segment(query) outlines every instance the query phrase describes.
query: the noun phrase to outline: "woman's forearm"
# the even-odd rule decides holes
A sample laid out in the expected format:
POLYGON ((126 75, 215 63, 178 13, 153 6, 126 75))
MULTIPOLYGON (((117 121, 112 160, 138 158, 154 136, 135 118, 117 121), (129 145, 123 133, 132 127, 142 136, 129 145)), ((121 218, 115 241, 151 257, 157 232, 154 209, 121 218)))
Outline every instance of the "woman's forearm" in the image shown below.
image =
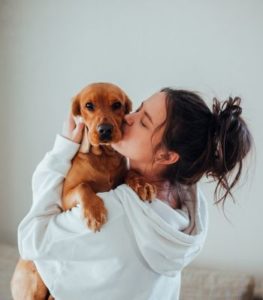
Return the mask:
POLYGON ((30 259, 35 259, 43 254, 54 240, 54 236, 51 238, 48 234, 48 229, 51 221, 54 222, 54 217, 61 213, 61 193, 64 179, 68 172, 71 166, 71 161, 78 150, 80 145, 69 140, 59 135, 57 135, 53 149, 47 153, 36 169, 33 175, 32 180, 33 201, 32 206, 29 212, 19 225, 18 232, 18 244, 20 253, 23 258, 30 259))

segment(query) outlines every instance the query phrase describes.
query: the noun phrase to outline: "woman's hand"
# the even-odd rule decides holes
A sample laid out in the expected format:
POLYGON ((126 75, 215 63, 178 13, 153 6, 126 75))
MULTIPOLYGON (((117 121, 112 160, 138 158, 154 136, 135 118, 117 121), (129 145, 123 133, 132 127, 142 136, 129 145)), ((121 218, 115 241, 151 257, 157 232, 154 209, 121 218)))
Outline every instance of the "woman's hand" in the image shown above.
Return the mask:
POLYGON ((68 139, 76 143, 79 143, 80 145, 82 138, 83 134, 84 124, 82 120, 80 120, 77 123, 73 117, 72 112, 70 112, 67 118, 63 124, 62 135, 63 136, 68 139))

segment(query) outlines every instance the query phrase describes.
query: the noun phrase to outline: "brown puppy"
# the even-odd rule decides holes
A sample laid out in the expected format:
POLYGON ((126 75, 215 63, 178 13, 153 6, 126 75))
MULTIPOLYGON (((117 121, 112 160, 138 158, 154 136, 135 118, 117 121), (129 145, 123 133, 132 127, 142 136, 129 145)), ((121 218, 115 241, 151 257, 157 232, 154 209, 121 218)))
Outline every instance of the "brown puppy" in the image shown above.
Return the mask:
MULTIPOLYGON (((95 83, 87 86, 73 99, 72 106, 72 112, 74 116, 81 116, 86 126, 82 145, 80 150, 72 161, 72 166, 67 175, 63 184, 62 203, 63 210, 68 210, 75 206, 79 203, 82 207, 84 216, 87 221, 87 225, 94 231, 100 230, 101 226, 107 221, 107 212, 103 202, 95 193, 107 191, 122 183, 127 169, 126 159, 111 148, 110 143, 119 141, 123 135, 121 130, 123 122, 124 115, 131 111, 132 104, 128 97, 118 86, 108 83, 95 83)), ((11 283, 11 289, 14 300, 48 299, 52 299, 46 287, 38 273, 33 262, 20 259, 16 267, 11 283)))
POLYGON ((74 99, 72 105, 72 112, 74 116, 81 116, 86 126, 82 146, 80 150, 72 161, 72 167, 67 175, 63 185, 62 204, 64 210, 70 209, 79 203, 83 210, 84 216, 87 220, 88 226, 94 231, 100 230, 101 226, 106 222, 107 214, 103 201, 95 193, 108 191, 113 188, 124 182, 124 176, 127 171, 127 166, 126 159, 111 147, 110 143, 119 141, 123 135, 121 130, 125 114, 131 112, 132 104, 128 97, 120 88, 115 85, 107 83, 96 83, 90 85, 82 90, 74 99), (89 147, 86 146, 89 142, 89 147), (89 153, 82 153, 87 151, 89 153))
MULTIPOLYGON (((78 204, 80 204, 88 226, 94 231, 99 231, 101 227, 107 220, 107 211, 101 198, 95 193, 109 191, 125 181, 139 195, 142 200, 150 200, 155 197, 156 193, 155 187, 145 182, 144 179, 134 172, 129 172, 127 177, 127 168, 126 159, 110 146, 110 142, 116 142, 121 139, 122 135, 121 130, 125 114, 131 111, 132 105, 127 95, 118 86, 108 83, 94 83, 84 88, 77 96, 73 98, 72 107, 72 112, 75 117, 81 116, 85 124, 85 130, 82 143, 80 150, 72 160, 72 166, 67 175, 63 184, 62 201, 62 208, 64 211, 70 209, 78 204)), ((38 273, 36 268, 33 262, 20 259, 16 267, 11 283, 12 296, 14 300, 36 300, 53 299, 38 273)))

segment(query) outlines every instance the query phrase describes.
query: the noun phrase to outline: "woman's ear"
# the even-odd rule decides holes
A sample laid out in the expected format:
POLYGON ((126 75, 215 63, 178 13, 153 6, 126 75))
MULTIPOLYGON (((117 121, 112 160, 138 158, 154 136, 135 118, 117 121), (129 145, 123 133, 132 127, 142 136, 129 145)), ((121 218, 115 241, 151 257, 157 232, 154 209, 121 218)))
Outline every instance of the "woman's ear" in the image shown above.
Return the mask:
POLYGON ((160 164, 164 164, 167 165, 176 163, 179 159, 180 157, 178 153, 174 151, 166 151, 162 150, 157 154, 156 161, 156 162, 160 164))
POLYGON ((72 114, 75 116, 79 116, 81 115, 80 108, 80 104, 78 95, 76 96, 72 99, 72 102, 71 106, 72 114))

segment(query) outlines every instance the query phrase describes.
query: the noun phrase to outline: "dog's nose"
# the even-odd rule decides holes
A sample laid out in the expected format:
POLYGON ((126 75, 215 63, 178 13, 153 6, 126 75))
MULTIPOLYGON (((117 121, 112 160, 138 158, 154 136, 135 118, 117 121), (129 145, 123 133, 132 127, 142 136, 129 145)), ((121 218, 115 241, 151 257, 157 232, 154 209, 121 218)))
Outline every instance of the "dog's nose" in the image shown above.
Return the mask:
POLYGON ((104 124, 99 125, 97 128, 99 134, 100 140, 110 140, 111 138, 113 127, 113 125, 112 124, 108 124, 104 123, 104 124))

